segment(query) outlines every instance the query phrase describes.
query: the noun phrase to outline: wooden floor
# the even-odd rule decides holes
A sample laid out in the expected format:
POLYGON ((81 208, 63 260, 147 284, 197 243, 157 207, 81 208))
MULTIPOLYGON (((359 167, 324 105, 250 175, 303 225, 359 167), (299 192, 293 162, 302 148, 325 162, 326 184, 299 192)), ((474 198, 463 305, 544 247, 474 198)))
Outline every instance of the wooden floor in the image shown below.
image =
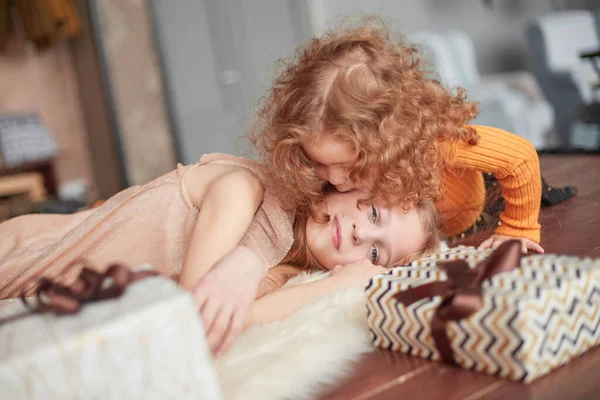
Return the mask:
MULTIPOLYGON (((356 400, 419 399, 429 400, 526 399, 562 400, 589 399, 600 399, 600 347, 587 353, 554 372, 530 385, 524 385, 461 369, 455 368, 394 352, 379 350, 366 356, 347 377, 333 386, 321 399, 328 400, 352 399, 356 400)), ((540 220, 542 227, 542 245, 547 252, 600 257, 600 156, 563 155, 559 156, 541 156, 542 171, 549 184, 558 186, 571 185, 580 189, 577 197, 557 206, 542 209, 540 220)), ((481 240, 480 236, 464 242, 475 244, 481 240)))

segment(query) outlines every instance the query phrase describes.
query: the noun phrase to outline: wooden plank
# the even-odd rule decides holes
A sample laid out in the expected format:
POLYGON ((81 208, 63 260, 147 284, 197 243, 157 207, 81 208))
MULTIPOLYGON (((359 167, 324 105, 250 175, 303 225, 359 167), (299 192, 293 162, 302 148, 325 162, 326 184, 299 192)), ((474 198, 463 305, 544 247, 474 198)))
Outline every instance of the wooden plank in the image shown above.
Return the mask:
MULTIPOLYGON (((596 399, 600 398, 600 382, 597 371, 600 366, 600 348, 595 348, 546 376, 528 385, 511 382, 507 382, 483 398, 514 399, 541 400, 562 400, 566 399, 573 400, 596 399)), ((472 397, 467 400, 476 400, 472 397)))
POLYGON ((392 400, 400 398, 401 393, 403 398, 414 400, 428 400, 433 399, 456 400, 461 400, 476 392, 485 392, 486 389, 491 387, 492 391, 496 386, 502 385, 504 381, 500 381, 492 376, 481 374, 458 368, 446 366, 436 363, 432 363, 434 367, 421 374, 405 382, 400 382, 381 391, 372 394, 368 393, 364 397, 360 397, 360 400, 392 400))
POLYGON ((357 399, 369 392, 375 392, 411 379, 420 374, 424 373, 429 369, 434 368, 435 364, 421 358, 411 357, 400 353, 382 350, 375 350, 374 352, 367 355, 357 364, 352 373, 340 381, 335 383, 332 387, 323 391, 323 399, 332 400, 336 400, 357 399))

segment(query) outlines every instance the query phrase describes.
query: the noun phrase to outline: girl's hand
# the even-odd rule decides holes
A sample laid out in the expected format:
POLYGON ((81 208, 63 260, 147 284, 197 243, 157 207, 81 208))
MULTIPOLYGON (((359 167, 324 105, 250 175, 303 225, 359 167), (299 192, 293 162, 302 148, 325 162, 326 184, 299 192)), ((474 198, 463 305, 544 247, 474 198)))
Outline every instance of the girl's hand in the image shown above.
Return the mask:
POLYGON ((250 250, 239 246, 227 256, 218 262, 194 287, 192 293, 199 308, 208 344, 214 355, 218 357, 227 352, 242 331, 244 322, 249 309, 257 295, 259 286, 263 278, 264 272, 261 266, 262 262, 256 254, 250 250))
POLYGON ((383 267, 375 265, 370 261, 365 259, 365 260, 345 265, 346 266, 338 265, 331 271, 331 276, 344 280, 348 285, 364 284, 375 275, 387 272, 388 270, 383 267))
POLYGON ((495 249, 505 242, 509 240, 519 240, 521 243, 521 250, 523 254, 527 254, 529 250, 535 251, 539 253, 544 253, 545 251, 540 245, 529 239, 525 238, 520 238, 502 235, 494 234, 480 244, 479 249, 484 249, 488 248, 495 249))

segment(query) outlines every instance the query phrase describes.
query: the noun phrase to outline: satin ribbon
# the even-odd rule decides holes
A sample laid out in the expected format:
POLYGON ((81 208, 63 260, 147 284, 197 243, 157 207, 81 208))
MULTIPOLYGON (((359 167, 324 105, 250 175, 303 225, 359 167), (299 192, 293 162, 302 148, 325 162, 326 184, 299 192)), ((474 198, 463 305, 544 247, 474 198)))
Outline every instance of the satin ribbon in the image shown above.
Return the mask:
POLYGON ((435 311, 431 321, 431 331, 437 349, 443 361, 448 364, 456 365, 446 328, 449 321, 458 321, 468 317, 480 309, 483 304, 483 292, 481 286, 484 280, 489 279, 497 274, 510 271, 520 266, 521 252, 521 243, 517 240, 512 240, 503 243, 489 256, 471 269, 465 260, 454 260, 437 265, 446 271, 449 280, 429 283, 403 291, 393 297, 405 306, 409 306, 419 300, 438 296, 442 296, 442 301, 435 311))
MULTIPOLYGON (((36 288, 35 296, 38 304, 32 305, 22 293, 20 297, 26 307, 35 312, 52 312, 56 314, 70 314, 78 312, 84 303, 119 297, 129 284, 151 276, 159 275, 156 271, 148 270, 132 271, 122 265, 112 264, 103 274, 87 267, 83 267, 76 281, 70 286, 63 285, 46 278, 42 278, 36 288)), ((85 263, 77 260, 77 263, 85 263)))

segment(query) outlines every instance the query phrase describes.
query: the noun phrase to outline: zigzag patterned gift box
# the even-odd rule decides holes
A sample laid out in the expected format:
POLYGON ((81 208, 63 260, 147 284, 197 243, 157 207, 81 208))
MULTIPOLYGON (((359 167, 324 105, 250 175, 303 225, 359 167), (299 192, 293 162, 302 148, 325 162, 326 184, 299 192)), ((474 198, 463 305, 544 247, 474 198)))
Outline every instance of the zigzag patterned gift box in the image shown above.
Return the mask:
POLYGON ((414 262, 409 266, 395 268, 386 274, 375 276, 367 287, 368 321, 374 345, 383 348, 435 360, 443 360, 465 368, 523 382, 531 382, 600 343, 600 259, 583 258, 571 256, 544 255, 526 256, 513 262, 514 269, 488 277, 475 287, 461 284, 457 277, 450 278, 447 266, 459 260, 466 260, 465 269, 472 273, 481 272, 481 265, 493 257, 491 250, 480 250, 470 247, 458 247, 414 262), (466 314, 455 318, 446 316, 462 312, 460 303, 474 300, 479 305, 466 314), (426 295, 437 290, 443 291, 441 295, 426 295))

